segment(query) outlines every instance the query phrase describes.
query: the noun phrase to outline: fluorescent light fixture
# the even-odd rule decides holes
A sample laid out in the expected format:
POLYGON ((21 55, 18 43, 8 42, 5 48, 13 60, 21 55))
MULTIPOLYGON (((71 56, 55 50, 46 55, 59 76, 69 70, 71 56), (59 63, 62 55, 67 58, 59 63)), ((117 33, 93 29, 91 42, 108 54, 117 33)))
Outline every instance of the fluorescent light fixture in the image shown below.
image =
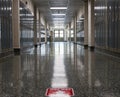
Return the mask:
POLYGON ((55 24, 54 22, 54 26, 58 25, 56 26, 60 25, 64 26, 64 24, 62 23, 57 23, 55 24))
POLYGON ((31 14, 20 14, 20 16, 34 16, 31 14))
POLYGON ((102 6, 104 7, 98 6, 94 7, 95 10, 103 10, 107 9, 107 6, 102 6))
POLYGON ((54 16, 58 16, 65 15, 67 14, 51 14, 54 16))
POLYGON ((63 21, 53 21, 53 23, 58 24, 63 24, 65 22, 63 21))
POLYGON ((55 28, 64 28, 64 26, 58 25, 56 26, 53 27, 55 28))
POLYGON ((53 18, 53 20, 64 20, 66 18, 53 18))
POLYGON ((50 7, 50 9, 67 9, 67 7, 50 7))
POLYGON ((52 20, 56 22, 56 21, 60 22, 65 20, 52 20))
POLYGON ((60 23, 65 21, 63 20, 53 20, 53 22, 55 22, 60 23))

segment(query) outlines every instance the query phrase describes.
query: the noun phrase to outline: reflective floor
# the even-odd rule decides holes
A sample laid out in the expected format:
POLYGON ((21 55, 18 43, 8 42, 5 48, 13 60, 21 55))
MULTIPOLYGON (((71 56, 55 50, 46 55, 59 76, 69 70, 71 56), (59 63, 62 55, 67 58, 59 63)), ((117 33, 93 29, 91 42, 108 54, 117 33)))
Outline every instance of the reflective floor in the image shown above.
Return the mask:
MULTIPOLYGON (((47 88, 73 88, 75 93, 74 97, 120 97, 120 58, 119 58, 106 54, 96 51, 91 51, 88 49, 84 49, 84 47, 79 45, 73 45, 75 44, 64 42, 66 43, 60 42, 61 43, 56 42, 56 43, 43 44, 41 47, 33 48, 29 49, 25 51, 19 56, 11 56, 5 59, 2 59, 0 63, 0 97, 45 97, 45 93, 47 88)), ((65 96, 56 96, 57 97, 71 97, 67 95, 63 95, 65 96)), ((54 96, 50 96, 50 97, 54 97, 54 96)))

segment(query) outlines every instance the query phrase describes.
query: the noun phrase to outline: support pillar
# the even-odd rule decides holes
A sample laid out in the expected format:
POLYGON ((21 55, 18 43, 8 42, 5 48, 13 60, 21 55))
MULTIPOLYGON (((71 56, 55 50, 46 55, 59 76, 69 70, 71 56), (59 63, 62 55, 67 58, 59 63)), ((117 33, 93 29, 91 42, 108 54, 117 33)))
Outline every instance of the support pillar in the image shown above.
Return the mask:
POLYGON ((50 33, 51 33, 50 29, 50 25, 48 29, 49 36, 49 40, 48 40, 50 43, 51 37, 50 33))
POLYGON ((88 1, 85 1, 84 4, 84 19, 85 17, 84 22, 84 47, 87 48, 88 46, 88 1))
POLYGON ((94 26, 94 0, 88 0, 88 41, 89 45, 87 45, 91 48, 94 48, 95 43, 95 39, 94 26))
POLYGON ((65 29, 64 32, 64 41, 67 42, 67 29, 65 29))
POLYGON ((76 36, 77 38, 77 16, 75 16, 74 21, 74 43, 78 42, 77 41, 76 36))
POLYGON ((70 30, 66 29, 66 43, 68 40, 68 36, 69 38, 68 34, 69 32, 68 31, 70 30))
POLYGON ((47 23, 45 23, 45 43, 47 43, 47 23))
POLYGON ((34 8, 34 46, 37 47, 37 9, 35 5, 34 8))
POLYGON ((41 46, 41 24, 40 15, 40 11, 39 13, 39 43, 41 46))
POLYGON ((69 23, 69 40, 71 43, 71 23, 69 23))
POLYGON ((20 10, 19 12, 20 5, 20 1, 18 0, 13 0, 12 5, 12 25, 13 39, 13 45, 14 53, 16 54, 20 54, 20 10))

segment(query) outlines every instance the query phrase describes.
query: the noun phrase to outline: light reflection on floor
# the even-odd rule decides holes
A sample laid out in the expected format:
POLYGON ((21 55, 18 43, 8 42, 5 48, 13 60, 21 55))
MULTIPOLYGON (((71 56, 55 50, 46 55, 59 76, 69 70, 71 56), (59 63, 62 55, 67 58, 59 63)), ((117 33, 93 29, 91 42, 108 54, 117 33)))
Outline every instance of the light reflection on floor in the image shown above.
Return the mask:
POLYGON ((60 46, 58 48, 60 47, 60 49, 58 49, 56 47, 55 53, 55 57, 53 70, 53 74, 51 87, 54 88, 64 88, 68 87, 68 82, 65 69, 65 65, 64 62, 65 64, 64 59, 64 45, 62 44, 58 44, 55 46, 60 46))
MULTIPOLYGON (((60 42, 62 43, 58 43, 44 44, 36 48, 32 48, 25 51, 19 56, 14 56, 3 59, 0 63, 0 97, 46 97, 45 92, 47 88, 65 88, 69 87, 74 89, 75 94, 76 95, 72 97, 120 97, 120 59, 110 55, 95 51, 90 51, 90 49, 84 49, 83 46, 79 45, 75 45, 71 43, 66 43, 60 42)), ((65 93, 58 94, 58 96, 71 97, 67 95, 63 95, 65 93)), ((55 95, 51 95, 51 97, 55 97, 55 95)))

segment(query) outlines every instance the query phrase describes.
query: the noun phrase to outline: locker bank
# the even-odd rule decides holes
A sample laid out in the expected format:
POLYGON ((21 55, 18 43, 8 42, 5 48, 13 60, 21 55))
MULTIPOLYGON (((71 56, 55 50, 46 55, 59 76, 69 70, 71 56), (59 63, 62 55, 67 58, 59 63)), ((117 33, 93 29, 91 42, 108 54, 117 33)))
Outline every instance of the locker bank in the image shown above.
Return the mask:
POLYGON ((0 0, 0 97, 120 97, 120 0, 0 0))

